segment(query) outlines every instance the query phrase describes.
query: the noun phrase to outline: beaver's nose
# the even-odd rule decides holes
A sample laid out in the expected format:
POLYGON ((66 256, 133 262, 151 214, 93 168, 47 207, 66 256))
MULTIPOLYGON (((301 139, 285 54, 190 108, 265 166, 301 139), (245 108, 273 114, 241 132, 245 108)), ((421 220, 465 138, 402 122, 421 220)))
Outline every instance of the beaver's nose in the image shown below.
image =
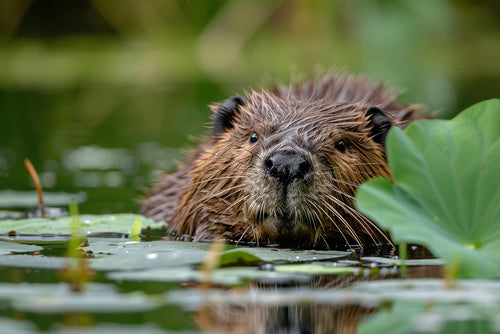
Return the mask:
POLYGON ((270 176, 279 180, 282 184, 287 185, 295 181, 301 181, 311 172, 312 168, 310 161, 309 161, 301 155, 293 151, 280 151, 273 154, 263 161, 263 170, 270 176))

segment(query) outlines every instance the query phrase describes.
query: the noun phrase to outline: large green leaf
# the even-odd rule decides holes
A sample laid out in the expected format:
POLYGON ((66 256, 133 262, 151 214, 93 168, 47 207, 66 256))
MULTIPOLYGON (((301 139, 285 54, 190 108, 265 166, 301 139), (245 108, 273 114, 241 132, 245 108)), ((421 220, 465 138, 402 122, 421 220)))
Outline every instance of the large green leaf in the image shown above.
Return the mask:
POLYGON ((362 185, 358 191, 356 204, 359 210, 388 230, 395 241, 403 241, 422 244, 455 268, 462 277, 500 277, 500 100, 494 99, 477 104, 462 112, 452 120, 426 120, 414 122, 405 131, 395 128, 390 131, 387 140, 388 159, 395 183, 385 179, 374 179, 362 185))

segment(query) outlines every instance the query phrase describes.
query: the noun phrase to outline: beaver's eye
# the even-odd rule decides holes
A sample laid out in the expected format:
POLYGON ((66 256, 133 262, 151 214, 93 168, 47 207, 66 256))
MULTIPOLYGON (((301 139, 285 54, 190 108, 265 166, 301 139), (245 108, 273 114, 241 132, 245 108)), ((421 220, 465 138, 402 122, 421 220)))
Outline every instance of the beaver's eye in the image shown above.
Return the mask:
POLYGON ((258 140, 258 134, 255 132, 253 132, 250 137, 249 142, 252 143, 256 143, 258 140))
POLYGON ((343 152, 345 152, 346 148, 346 142, 345 144, 344 140, 340 140, 335 143, 335 147, 338 151, 343 152))

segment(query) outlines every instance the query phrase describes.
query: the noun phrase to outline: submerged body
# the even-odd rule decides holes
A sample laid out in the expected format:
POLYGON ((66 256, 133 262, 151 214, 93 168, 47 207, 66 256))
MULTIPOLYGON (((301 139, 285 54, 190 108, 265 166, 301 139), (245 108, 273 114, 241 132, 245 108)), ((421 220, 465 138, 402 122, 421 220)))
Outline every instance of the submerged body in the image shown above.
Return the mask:
POLYGON ((384 145, 387 132, 392 125, 403 126, 419 116, 416 105, 408 106, 396 102, 397 95, 364 78, 330 75, 300 84, 277 88, 272 92, 262 91, 249 93, 246 97, 236 96, 212 107, 214 116, 211 133, 190 154, 187 160, 155 186, 143 203, 141 214, 168 222, 170 231, 180 238, 198 241, 222 238, 234 241, 242 241, 262 244, 277 244, 298 247, 340 247, 353 242, 360 244, 389 241, 386 234, 354 208, 354 197, 357 186, 375 176, 390 177, 384 145))

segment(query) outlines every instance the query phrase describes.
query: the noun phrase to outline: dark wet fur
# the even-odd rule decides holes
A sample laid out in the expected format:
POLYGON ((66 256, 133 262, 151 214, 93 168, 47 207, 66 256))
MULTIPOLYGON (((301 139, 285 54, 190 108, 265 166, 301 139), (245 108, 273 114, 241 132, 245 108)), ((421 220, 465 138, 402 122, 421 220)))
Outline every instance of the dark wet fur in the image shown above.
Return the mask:
POLYGON ((407 106, 396 101, 397 95, 365 78, 332 74, 300 84, 276 87, 273 92, 252 91, 244 97, 237 96, 211 107, 215 113, 211 132, 178 168, 175 172, 165 175, 162 181, 151 190, 141 209, 141 214, 170 223, 170 231, 180 237, 187 236, 196 241, 221 238, 259 244, 277 244, 295 247, 339 248, 351 243, 390 243, 386 233, 354 209, 354 194, 359 185, 368 179, 376 176, 391 177, 386 158, 384 145, 386 133, 392 124, 403 127, 411 121, 423 116, 415 112, 419 107, 415 105, 407 106))

